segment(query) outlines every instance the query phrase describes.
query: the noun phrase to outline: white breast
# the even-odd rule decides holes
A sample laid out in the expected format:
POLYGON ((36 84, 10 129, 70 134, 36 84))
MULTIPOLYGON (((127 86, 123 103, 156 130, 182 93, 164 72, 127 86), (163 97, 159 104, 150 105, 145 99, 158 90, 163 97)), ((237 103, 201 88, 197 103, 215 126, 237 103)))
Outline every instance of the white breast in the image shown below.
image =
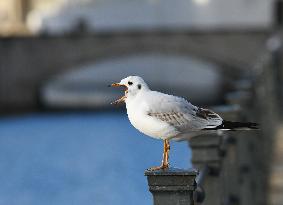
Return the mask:
POLYGON ((126 101, 126 105, 128 117, 132 125, 141 132, 151 137, 159 139, 166 139, 171 138, 179 134, 179 133, 174 127, 147 114, 148 112, 148 104, 145 100, 136 98, 138 99, 131 100, 130 102, 126 101))

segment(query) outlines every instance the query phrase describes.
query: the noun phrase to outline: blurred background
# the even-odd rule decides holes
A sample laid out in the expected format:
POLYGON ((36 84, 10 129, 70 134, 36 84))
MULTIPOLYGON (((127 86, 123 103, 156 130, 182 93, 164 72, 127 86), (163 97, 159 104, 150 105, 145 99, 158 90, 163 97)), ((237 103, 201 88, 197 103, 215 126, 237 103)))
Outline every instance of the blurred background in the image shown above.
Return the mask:
MULTIPOLYGON (((163 142, 146 137, 133 128, 128 121, 124 106, 114 107, 109 104, 121 95, 121 91, 107 87, 109 83, 118 82, 128 75, 138 75, 144 78, 152 89, 185 97, 194 104, 209 107, 232 104, 241 106, 240 119, 259 122, 263 125, 259 134, 253 134, 253 149, 247 154, 253 156, 248 163, 256 172, 251 172, 249 176, 244 176, 243 180, 249 180, 249 200, 244 199, 235 204, 283 204, 283 176, 281 116, 282 98, 282 39, 283 7, 281 1, 268 0, 0 0, 0 182, 0 205, 71 204, 151 204, 152 199, 142 172, 147 168, 160 163, 163 142), (245 98, 244 105, 238 102, 239 96, 245 98)), ((171 160, 173 166, 184 168, 192 168, 192 152, 187 142, 173 142, 171 160)))

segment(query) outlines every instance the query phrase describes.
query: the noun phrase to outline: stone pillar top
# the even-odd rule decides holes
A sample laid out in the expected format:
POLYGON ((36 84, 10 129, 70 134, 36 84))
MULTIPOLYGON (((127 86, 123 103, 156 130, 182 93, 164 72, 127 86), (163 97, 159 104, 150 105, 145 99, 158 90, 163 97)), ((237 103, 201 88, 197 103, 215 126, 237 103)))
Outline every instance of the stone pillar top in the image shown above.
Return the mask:
POLYGON ((158 189, 159 191, 164 190, 164 191, 169 190, 167 191, 173 190, 177 191, 178 190, 194 190, 196 185, 195 184, 195 180, 196 176, 198 173, 196 170, 192 169, 187 170, 175 168, 170 168, 165 170, 151 171, 146 170, 145 172, 145 176, 147 176, 148 180, 148 184, 150 188, 151 192, 158 189))

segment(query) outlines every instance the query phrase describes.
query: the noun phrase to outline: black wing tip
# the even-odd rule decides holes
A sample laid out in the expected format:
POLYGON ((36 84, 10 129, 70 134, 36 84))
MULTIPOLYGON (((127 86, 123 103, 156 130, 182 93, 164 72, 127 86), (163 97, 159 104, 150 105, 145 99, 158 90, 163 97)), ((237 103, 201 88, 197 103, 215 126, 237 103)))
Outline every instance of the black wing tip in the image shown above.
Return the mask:
POLYGON ((213 128, 205 128, 202 130, 243 130, 247 129, 254 130, 259 130, 259 125, 258 123, 250 122, 236 122, 228 121, 224 120, 221 125, 218 126, 213 128))
POLYGON ((248 127, 248 128, 253 129, 259 129, 259 123, 256 123, 250 122, 249 126, 248 127))

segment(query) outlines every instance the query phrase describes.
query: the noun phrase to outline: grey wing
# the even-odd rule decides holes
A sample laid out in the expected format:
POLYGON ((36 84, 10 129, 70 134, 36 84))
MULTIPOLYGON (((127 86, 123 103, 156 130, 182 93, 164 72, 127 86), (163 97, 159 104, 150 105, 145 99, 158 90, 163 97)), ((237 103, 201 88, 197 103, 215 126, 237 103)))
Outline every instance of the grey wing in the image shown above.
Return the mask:
POLYGON ((171 125, 181 132, 194 131, 198 131, 203 129, 212 128, 216 127, 222 124, 223 119, 217 114, 209 109, 205 109, 197 107, 193 105, 187 101, 185 99, 173 96, 167 96, 166 100, 161 101, 156 109, 149 110, 148 115, 171 125))
POLYGON ((190 120, 186 117, 185 117, 183 113, 175 111, 170 111, 166 112, 149 112, 148 115, 152 117, 156 118, 173 126, 179 129, 180 129, 188 125, 190 120))

